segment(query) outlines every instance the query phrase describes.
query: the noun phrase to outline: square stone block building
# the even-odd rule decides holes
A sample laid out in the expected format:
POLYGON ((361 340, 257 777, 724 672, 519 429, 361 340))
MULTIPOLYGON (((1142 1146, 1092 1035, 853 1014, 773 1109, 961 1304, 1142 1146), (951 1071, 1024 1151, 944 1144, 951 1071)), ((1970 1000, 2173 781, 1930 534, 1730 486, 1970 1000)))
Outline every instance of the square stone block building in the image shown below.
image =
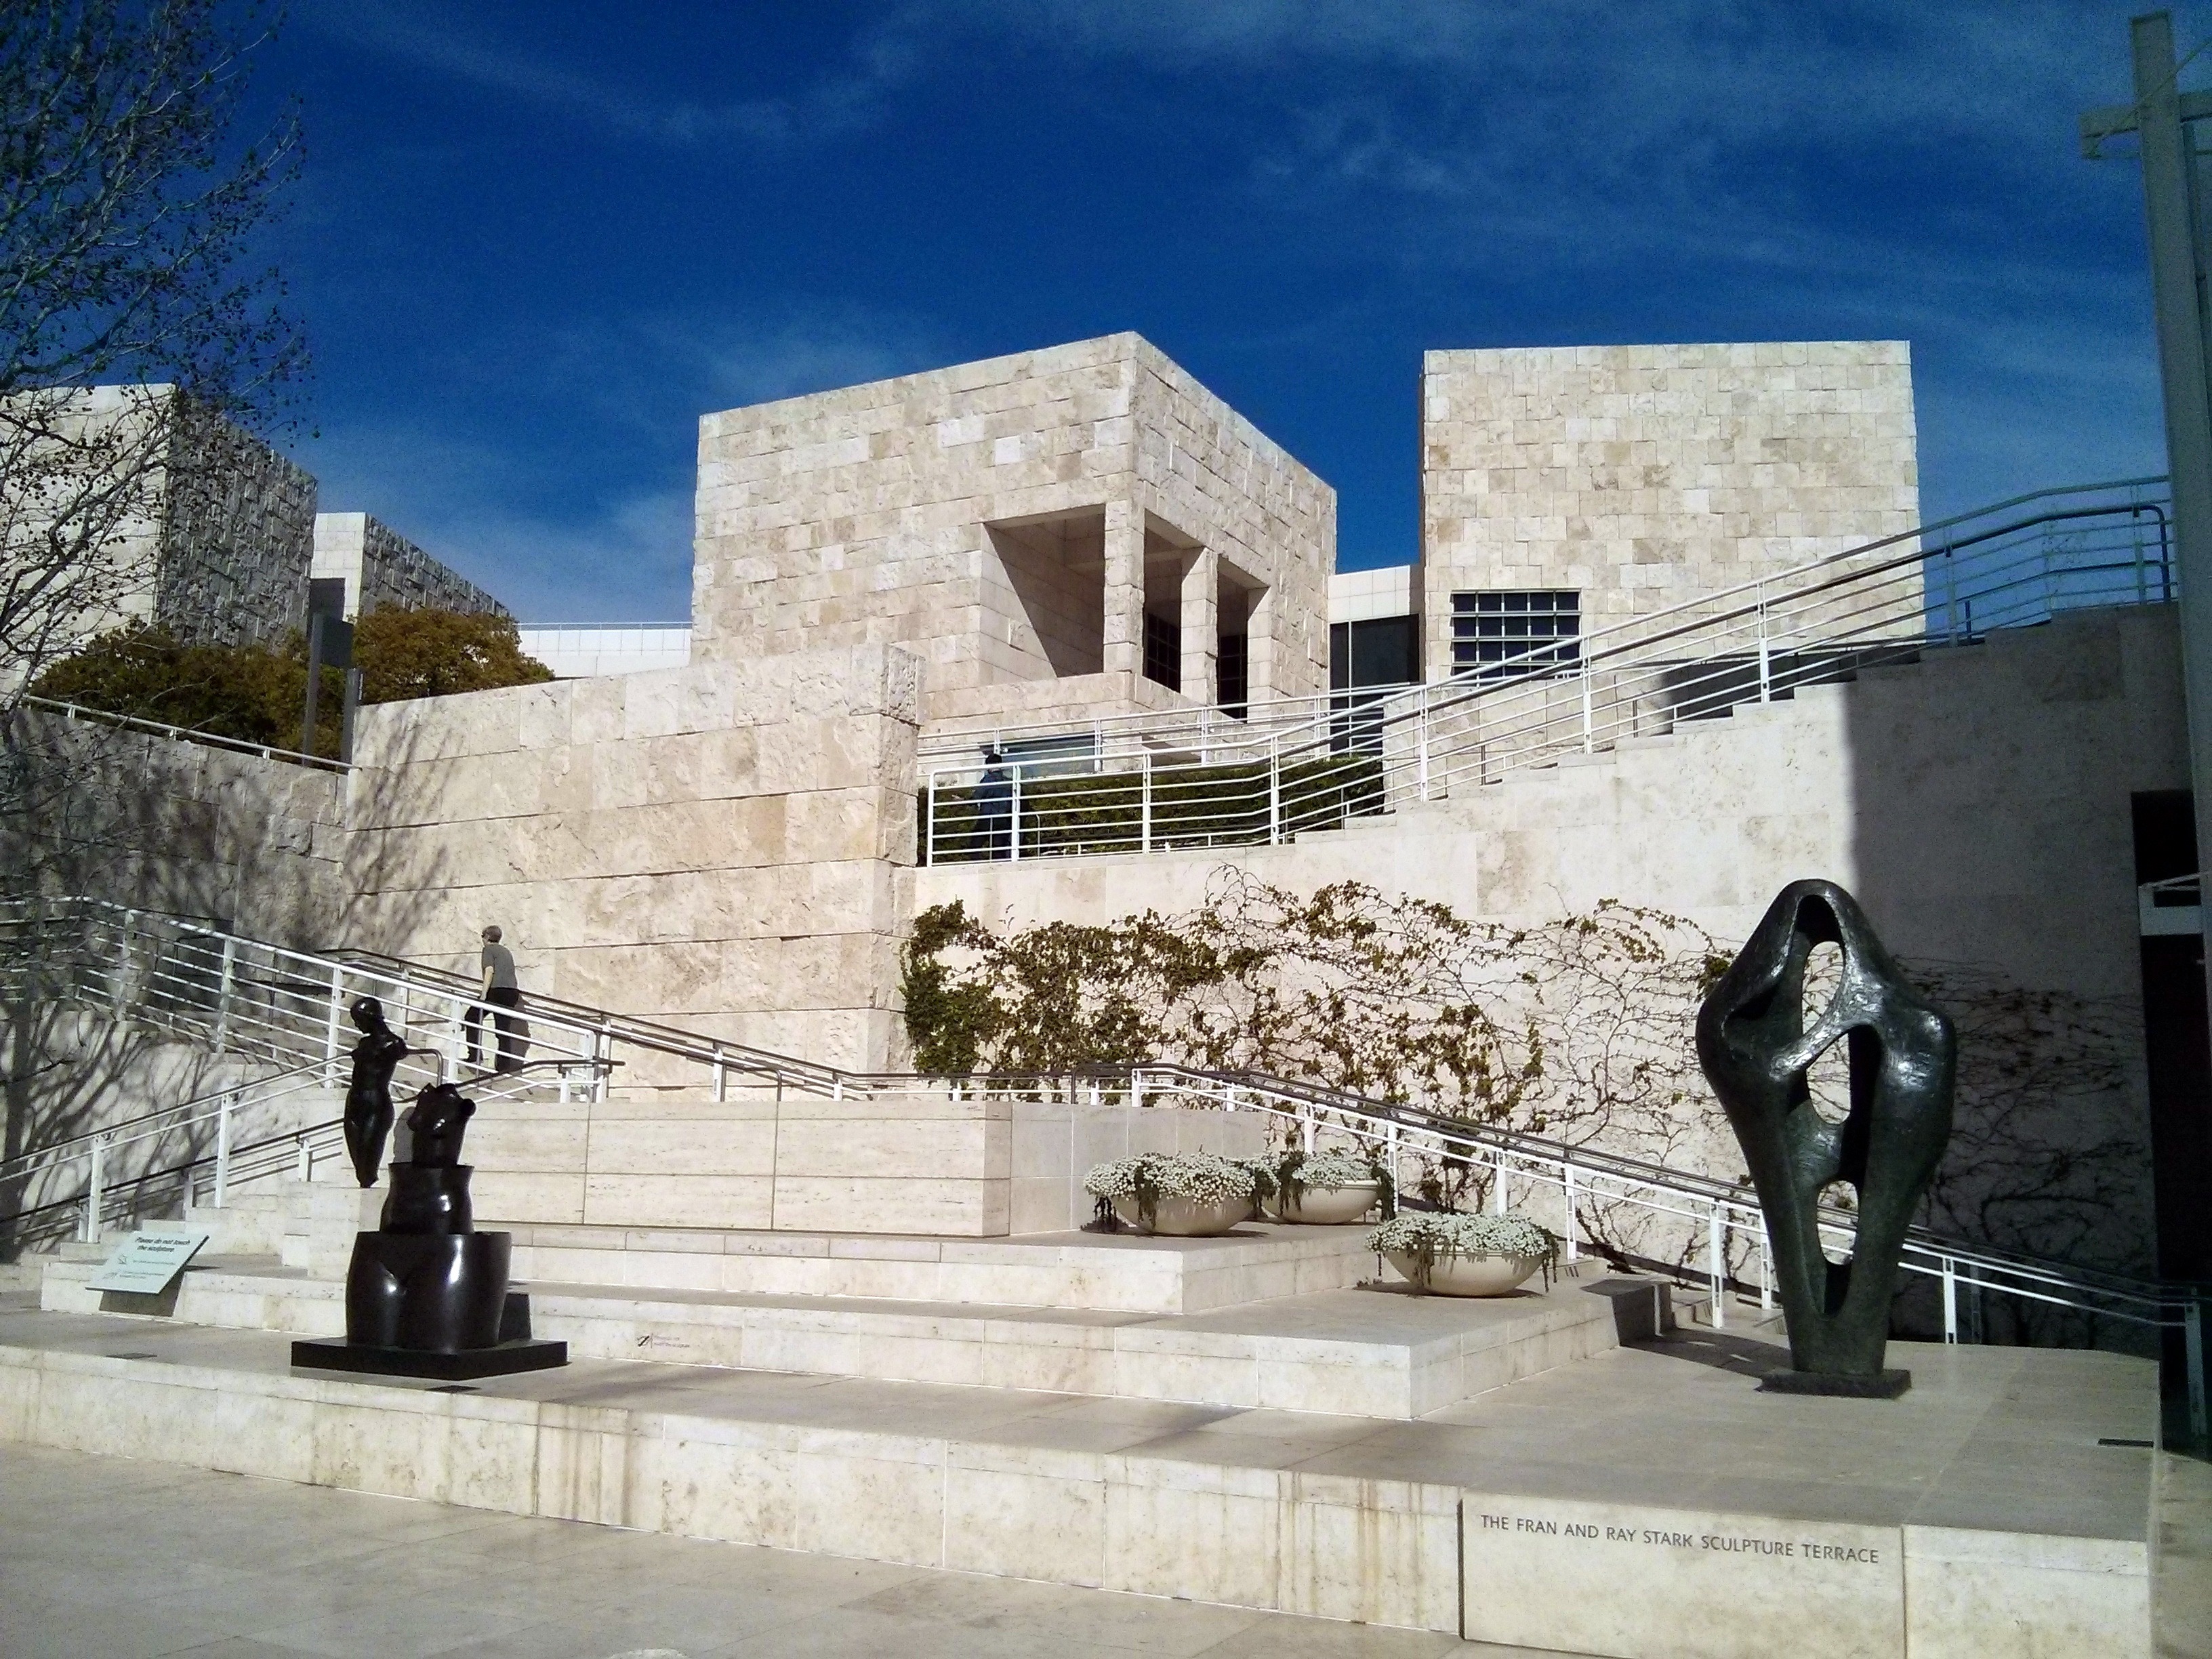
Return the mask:
POLYGON ((1331 488, 1145 340, 1123 334, 708 416, 701 422, 692 647, 696 661, 845 646, 903 645, 925 660, 928 714, 1086 714, 1162 706, 1164 693, 1208 704, 1317 692, 1328 684, 1328 584, 1335 551, 1335 499, 1331 488))

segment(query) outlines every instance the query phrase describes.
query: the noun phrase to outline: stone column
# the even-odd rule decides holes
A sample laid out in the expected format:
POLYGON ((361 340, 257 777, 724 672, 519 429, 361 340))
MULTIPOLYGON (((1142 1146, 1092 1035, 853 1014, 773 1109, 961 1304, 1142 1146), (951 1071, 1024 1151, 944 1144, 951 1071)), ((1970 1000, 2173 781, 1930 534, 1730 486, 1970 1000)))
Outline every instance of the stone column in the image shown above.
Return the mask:
POLYGON ((1279 676, 1276 635, 1279 609, 1275 586, 1269 584, 1253 596, 1247 628, 1248 676, 1248 697, 1254 705, 1277 694, 1279 676))
POLYGON ((1104 595, 1103 667, 1105 672, 1140 675, 1143 668, 1145 533, 1144 515, 1134 501, 1124 499, 1109 502, 1106 507, 1104 539, 1104 595))
POLYGON ((1212 548, 1201 548, 1186 555, 1181 585, 1181 690, 1184 696, 1212 706, 1218 702, 1218 558, 1212 548))

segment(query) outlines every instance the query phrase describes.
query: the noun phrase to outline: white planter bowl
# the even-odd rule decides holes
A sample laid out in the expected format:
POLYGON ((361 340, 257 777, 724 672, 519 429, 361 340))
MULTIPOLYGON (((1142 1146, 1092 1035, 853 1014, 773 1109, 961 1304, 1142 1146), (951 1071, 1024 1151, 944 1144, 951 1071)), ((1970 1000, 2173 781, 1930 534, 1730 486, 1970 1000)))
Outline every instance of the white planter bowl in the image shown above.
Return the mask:
POLYGON ((1340 1225, 1362 1221, 1382 1201, 1382 1188, 1379 1182, 1370 1181, 1338 1187, 1311 1187, 1304 1188, 1295 1204, 1279 1195, 1275 1202, 1276 1212, 1284 1222, 1301 1224, 1340 1225))
MULTIPOLYGON (((1462 1297, 1492 1297, 1510 1294, 1542 1267, 1544 1259, 1539 1256, 1488 1256, 1454 1255, 1437 1259, 1425 1290, 1437 1294, 1462 1297)), ((1415 1282, 1416 1257, 1410 1252, 1389 1252, 1386 1257, 1403 1277, 1415 1282)))
MULTIPOLYGON (((1152 1232, 1161 1237, 1210 1237, 1224 1234, 1252 1215, 1252 1203, 1248 1198, 1206 1203, 1175 1195, 1163 1194, 1157 1204, 1152 1232)), ((1122 1198, 1115 1200, 1115 1211, 1125 1225, 1141 1229, 1143 1224, 1134 1199, 1122 1198)))

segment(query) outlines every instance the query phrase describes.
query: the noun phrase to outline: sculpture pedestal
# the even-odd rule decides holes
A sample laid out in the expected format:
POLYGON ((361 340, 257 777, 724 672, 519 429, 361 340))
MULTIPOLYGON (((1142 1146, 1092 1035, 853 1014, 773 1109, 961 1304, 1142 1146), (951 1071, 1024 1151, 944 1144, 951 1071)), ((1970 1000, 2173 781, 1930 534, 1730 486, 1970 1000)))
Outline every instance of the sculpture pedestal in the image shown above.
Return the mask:
POLYGON ((1872 1376, 1850 1376, 1788 1370, 1773 1373, 1762 1379, 1758 1391, 1833 1397, 1896 1400, 1911 1388, 1911 1375, 1909 1370, 1890 1369, 1872 1376))
POLYGON ((459 1381, 562 1366, 568 1363, 567 1345, 562 1341, 521 1338, 487 1348, 447 1353, 355 1344, 341 1339, 300 1340, 291 1345, 290 1364, 296 1367, 389 1376, 401 1376, 459 1381))

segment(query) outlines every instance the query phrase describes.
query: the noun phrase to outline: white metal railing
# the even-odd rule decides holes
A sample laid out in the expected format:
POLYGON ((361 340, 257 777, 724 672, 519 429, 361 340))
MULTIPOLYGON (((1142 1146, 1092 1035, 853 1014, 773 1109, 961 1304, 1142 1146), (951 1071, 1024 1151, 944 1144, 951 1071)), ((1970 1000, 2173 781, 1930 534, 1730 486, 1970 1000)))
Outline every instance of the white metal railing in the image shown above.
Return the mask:
MULTIPOLYGON (((724 1100, 733 1087, 877 1103, 980 1093, 1191 1104, 1267 1113, 1292 1125, 1309 1145, 1322 1132, 1382 1149, 1395 1167, 1422 1157, 1487 1170, 1492 1204, 1504 1205, 1512 1188, 1555 1194, 1560 1234, 1571 1256, 1594 1240, 1586 1221, 1606 1206, 1624 1206, 1672 1226, 1698 1258, 1715 1324, 1725 1323, 1730 1286, 1755 1288, 1764 1309, 1774 1301, 1765 1231, 1755 1195, 1747 1188, 1618 1155, 1470 1122, 1421 1109, 1272 1078, 1154 1064, 1050 1077, 954 1078, 848 1071, 717 1040, 652 1022, 532 995, 526 1006, 532 1046, 548 1050, 522 1077, 475 1077, 471 1092, 491 1100, 545 1086, 604 1099, 618 1071, 623 1088, 689 1088, 724 1100)), ((374 994, 415 1050, 403 1064, 425 1081, 455 1078, 474 987, 457 975, 385 957, 353 959, 278 948, 200 924, 95 900, 0 902, 0 968, 11 994, 96 999, 120 1017, 151 1021, 225 1052, 250 1052, 286 1069, 258 1084, 273 1106, 291 1089, 320 1089, 334 1105, 343 1083, 339 1024, 352 997, 374 994)), ((1960 1340, 1962 1295, 1995 1294, 2180 1334, 2188 1359, 2193 1421, 2205 1417, 2203 1288, 2161 1285, 1968 1244, 1916 1228, 1905 1243, 1905 1269, 1937 1282, 1947 1340, 1960 1340)), ((241 1106, 204 1100, 171 1109, 209 1132, 213 1144, 187 1161, 222 1191, 285 1158, 307 1166, 337 1138, 336 1121, 270 1128, 266 1113, 250 1127, 241 1106)), ((123 1135, 173 1134, 180 1126, 167 1114, 156 1114, 27 1155, 84 1170, 83 1208, 96 1235, 108 1177, 100 1167, 123 1135)), ((1846 1255, 1854 1224, 1847 1211, 1823 1211, 1820 1229, 1846 1255)))
POLYGON ((989 763, 974 738, 934 740, 921 750, 922 858, 935 863, 1272 843, 1412 802, 1440 799, 1524 769, 1793 695, 1796 690, 1981 640, 1992 629, 2027 625, 2072 610, 2169 600, 2175 591, 2160 478, 2035 492, 1567 640, 1546 642, 1421 686, 1366 688, 1252 705, 1243 720, 1204 708, 997 732, 1000 762, 989 763))
POLYGON ((194 728, 179 726, 24 693, 16 698, 17 703, 71 723, 82 721, 114 726, 176 741, 185 741, 339 773, 351 770, 351 762, 252 742, 194 728))

